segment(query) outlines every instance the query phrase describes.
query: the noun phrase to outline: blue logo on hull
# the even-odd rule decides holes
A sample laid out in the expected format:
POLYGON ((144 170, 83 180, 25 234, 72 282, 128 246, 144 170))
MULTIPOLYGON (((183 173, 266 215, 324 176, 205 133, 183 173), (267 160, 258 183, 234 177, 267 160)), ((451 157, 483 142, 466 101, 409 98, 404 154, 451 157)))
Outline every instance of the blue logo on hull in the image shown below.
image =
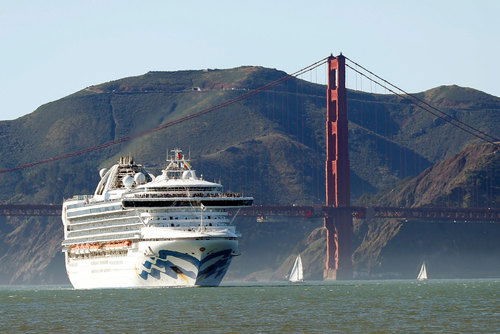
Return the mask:
POLYGON ((196 285, 218 285, 224 276, 228 268, 231 261, 231 255, 232 249, 227 249, 209 255, 200 260, 190 255, 179 252, 167 250, 160 250, 157 257, 150 257, 150 261, 146 260, 142 265, 146 270, 142 270, 139 276, 145 280, 150 276, 156 279, 160 279, 162 273, 174 279, 178 279, 179 274, 184 275, 192 279, 196 279, 196 285), (177 258, 189 262, 198 269, 198 274, 180 267, 167 259, 170 258, 177 258), (219 258, 216 262, 204 268, 204 265, 211 260, 219 258))

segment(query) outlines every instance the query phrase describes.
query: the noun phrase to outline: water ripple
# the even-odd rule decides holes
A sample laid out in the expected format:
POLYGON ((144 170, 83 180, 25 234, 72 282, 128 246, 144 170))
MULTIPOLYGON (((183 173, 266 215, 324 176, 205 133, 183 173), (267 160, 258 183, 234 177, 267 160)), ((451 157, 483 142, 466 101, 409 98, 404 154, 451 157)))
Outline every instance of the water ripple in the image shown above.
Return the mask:
POLYGON ((9 333, 106 333, 113 332, 136 333, 307 333, 381 333, 394 332, 417 333, 454 333, 458 332, 495 333, 500 327, 500 302, 498 296, 500 289, 500 280, 431 280, 424 283, 408 281, 309 282, 294 285, 281 282, 265 284, 251 284, 229 283, 217 288, 98 290, 73 290, 66 287, 0 287, 0 328, 9 333))

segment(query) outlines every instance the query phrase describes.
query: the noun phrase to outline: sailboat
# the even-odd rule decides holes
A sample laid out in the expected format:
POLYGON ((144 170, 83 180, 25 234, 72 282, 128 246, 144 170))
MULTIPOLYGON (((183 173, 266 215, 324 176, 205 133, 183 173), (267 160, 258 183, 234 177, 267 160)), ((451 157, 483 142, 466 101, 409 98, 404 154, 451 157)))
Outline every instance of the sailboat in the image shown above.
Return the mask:
POLYGON ((421 267, 420 271, 417 277, 417 280, 421 281, 426 280, 428 279, 427 274, 426 265, 425 267, 425 262, 424 262, 421 267))
POLYGON ((293 267, 289 276, 289 281, 292 282, 302 282, 303 280, 303 270, 302 261, 300 255, 298 255, 294 263, 293 267))

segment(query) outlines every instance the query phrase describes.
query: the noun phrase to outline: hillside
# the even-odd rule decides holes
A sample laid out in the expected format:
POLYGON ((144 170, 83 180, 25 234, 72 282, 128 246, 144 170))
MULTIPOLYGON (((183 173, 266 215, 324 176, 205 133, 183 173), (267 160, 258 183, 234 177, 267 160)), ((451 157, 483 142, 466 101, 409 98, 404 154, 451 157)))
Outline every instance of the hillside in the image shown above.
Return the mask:
MULTIPOLYGON (((161 168, 167 150, 176 146, 191 151, 194 166, 208 179, 220 179, 227 189, 254 195, 256 203, 281 204, 320 204, 324 196, 323 176, 324 160, 324 86, 295 79, 245 101, 148 135, 106 149, 32 168, 0 175, 0 203, 60 203, 63 198, 77 194, 92 193, 98 180, 98 170, 115 162, 120 155, 129 154, 154 169, 161 168)), ((7 168, 97 145, 146 130, 234 97, 285 75, 282 71, 248 66, 224 70, 153 72, 89 87, 59 100, 42 105, 32 113, 12 121, 0 121, 0 168, 7 168)), ((394 96, 349 91, 349 101, 351 176, 354 201, 366 193, 374 194, 397 186, 401 181, 415 176, 430 166, 457 153, 474 140, 448 124, 444 124, 394 96)), ((63 274, 56 274, 63 265, 58 247, 61 236, 59 218, 38 219, 0 218, 0 279, 0 283, 57 282, 65 279, 63 274), (23 245, 36 245, 28 249, 23 245)), ((490 133, 499 128, 500 99, 471 89, 452 86, 444 86, 420 93, 454 115, 490 133)), ((235 260, 230 277, 242 278, 254 271, 264 271, 279 267, 302 239, 321 223, 302 222, 291 229, 278 250, 269 242, 262 249, 263 254, 273 254, 260 263, 245 269, 253 251, 263 245, 262 238, 255 237, 265 229, 252 222, 240 220, 239 224, 244 233, 242 243, 249 252, 235 260)), ((282 227, 265 227, 269 240, 279 235, 282 227)))
MULTIPOLYGON (((431 270, 433 278, 468 277, 498 277, 500 273, 500 243, 500 230, 496 224, 472 224, 441 222, 402 221, 393 219, 385 220, 372 219, 355 221, 356 250, 353 255, 354 265, 357 277, 364 278, 414 278, 419 268, 419 263, 425 261, 431 270)), ((489 144, 469 145, 456 155, 428 168, 415 177, 405 181, 387 193, 383 192, 377 197, 372 205, 414 207, 425 206, 500 207, 499 194, 499 186, 500 155, 494 145, 489 144)), ((325 234, 322 229, 315 229, 303 242, 299 243, 277 271, 267 273, 266 278, 278 279, 287 273, 297 253, 301 253, 311 280, 321 278, 325 234)))
POLYGON ((403 183, 380 198, 378 203, 393 206, 410 207, 417 207, 433 205, 438 206, 469 207, 500 207, 500 194, 497 189, 500 184, 500 155, 497 148, 491 144, 483 144, 479 145, 471 145, 456 155, 427 169, 416 177, 407 182, 403 183))
MULTIPOLYGON (((361 221, 358 230, 364 237, 354 255, 355 262, 360 271, 367 271, 376 276, 388 273, 412 277, 415 273, 415 265, 425 260, 432 269, 435 277, 497 277, 500 273, 500 245, 498 241, 500 237, 500 230, 496 224, 432 223, 424 223, 417 220, 406 222, 396 220, 380 221, 361 221)), ((500 207, 499 177, 500 155, 497 148, 491 144, 476 144, 467 147, 457 154, 425 170, 417 176, 400 184, 389 192, 381 194, 374 204, 378 205, 412 207, 431 206, 480 207, 500 207)))

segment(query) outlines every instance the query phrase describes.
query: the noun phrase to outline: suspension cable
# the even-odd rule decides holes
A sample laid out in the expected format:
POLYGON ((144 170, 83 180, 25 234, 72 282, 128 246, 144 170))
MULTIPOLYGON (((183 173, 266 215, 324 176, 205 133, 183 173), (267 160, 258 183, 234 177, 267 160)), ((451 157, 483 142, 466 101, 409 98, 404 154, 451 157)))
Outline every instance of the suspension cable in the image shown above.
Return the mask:
MULTIPOLYGON (((487 138, 482 137, 466 128, 465 128, 458 124, 453 123, 444 117, 421 105, 413 102, 416 106, 443 120, 456 127, 482 140, 492 144, 496 146, 500 146, 497 143, 487 138)), ((389 91, 399 97, 405 100, 405 96, 386 86, 382 84, 377 81, 370 78, 365 74, 347 64, 345 65, 362 76, 372 81, 376 84, 389 91)))
POLYGON ((312 70, 326 63, 328 57, 324 58, 305 67, 291 74, 288 74, 280 78, 245 93, 237 97, 209 107, 187 116, 174 120, 165 123, 156 127, 149 129, 140 132, 98 145, 82 149, 58 156, 29 163, 6 169, 0 170, 0 174, 22 169, 77 156, 102 149, 119 144, 159 131, 183 122, 223 108, 251 97, 259 93, 312 70))
MULTIPOLYGON (((414 102, 413 103, 422 109, 445 121, 482 140, 498 146, 495 142, 499 142, 500 139, 486 133, 478 129, 443 111, 432 105, 423 99, 419 97, 414 94, 409 93, 379 76, 356 62, 347 57, 344 57, 353 64, 362 69, 368 73, 399 91, 419 102, 422 103, 436 112, 440 114, 440 116, 426 108, 414 102), (459 123, 461 126, 454 123, 455 122, 459 123), (470 132, 475 131, 476 133, 470 132)), ((384 86, 375 80, 371 78, 350 66, 347 63, 346 66, 347 66, 376 84, 387 89, 393 93, 403 98, 405 98, 387 87, 384 86)))

